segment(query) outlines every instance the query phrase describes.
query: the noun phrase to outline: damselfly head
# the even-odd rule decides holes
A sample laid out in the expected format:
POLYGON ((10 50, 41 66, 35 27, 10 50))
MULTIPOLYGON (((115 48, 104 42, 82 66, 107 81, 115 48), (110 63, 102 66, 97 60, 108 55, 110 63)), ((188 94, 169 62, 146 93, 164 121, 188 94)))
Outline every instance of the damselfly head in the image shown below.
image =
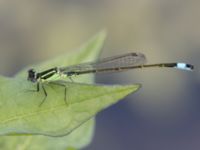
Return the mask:
POLYGON ((35 70, 34 69, 30 69, 29 71, 28 69, 28 76, 27 80, 31 81, 32 82, 36 82, 37 80, 37 74, 35 70))

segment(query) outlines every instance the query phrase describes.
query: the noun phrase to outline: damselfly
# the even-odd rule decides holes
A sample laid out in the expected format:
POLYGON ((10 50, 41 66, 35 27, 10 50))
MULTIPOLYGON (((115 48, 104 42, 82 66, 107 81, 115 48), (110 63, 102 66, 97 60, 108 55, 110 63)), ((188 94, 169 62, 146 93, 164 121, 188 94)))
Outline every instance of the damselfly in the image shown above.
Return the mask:
MULTIPOLYGON (((160 67, 164 67, 173 68, 191 71, 194 68, 193 65, 185 63, 176 63, 178 62, 170 63, 166 63, 148 64, 144 64, 146 63, 146 59, 144 54, 140 53, 127 53, 129 54, 117 55, 119 56, 110 57, 99 60, 95 62, 84 63, 76 65, 64 67, 55 67, 38 73, 33 69, 28 70, 28 80, 34 83, 37 83, 37 90, 35 91, 39 92, 41 86, 45 96, 43 100, 40 104, 40 106, 43 104, 48 94, 43 85, 44 82, 52 82, 52 78, 54 75, 68 77, 70 80, 73 75, 79 75, 93 73, 100 73, 117 72, 140 68, 160 67)), ((65 89, 65 101, 67 104, 66 99, 66 93, 67 89, 66 85, 59 82, 57 84, 64 87, 65 89)))

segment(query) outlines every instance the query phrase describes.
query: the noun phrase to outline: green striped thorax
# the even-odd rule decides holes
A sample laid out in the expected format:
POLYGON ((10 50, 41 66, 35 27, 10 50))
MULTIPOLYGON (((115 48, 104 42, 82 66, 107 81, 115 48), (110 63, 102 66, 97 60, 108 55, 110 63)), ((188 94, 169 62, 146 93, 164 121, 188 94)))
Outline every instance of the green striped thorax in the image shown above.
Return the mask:
POLYGON ((44 81, 48 81, 58 79, 60 76, 61 78, 61 75, 59 70, 56 66, 55 68, 52 68, 42 72, 37 73, 35 70, 36 69, 32 69, 28 70, 28 75, 27 80, 32 82, 34 83, 44 81))

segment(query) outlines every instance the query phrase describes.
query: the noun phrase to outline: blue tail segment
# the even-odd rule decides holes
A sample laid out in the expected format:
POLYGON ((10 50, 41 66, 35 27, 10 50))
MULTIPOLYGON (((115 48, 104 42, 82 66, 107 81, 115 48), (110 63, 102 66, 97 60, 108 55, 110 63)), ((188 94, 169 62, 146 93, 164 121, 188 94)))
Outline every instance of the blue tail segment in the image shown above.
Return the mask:
POLYGON ((177 63, 175 67, 173 67, 178 69, 192 71, 194 68, 194 66, 190 64, 182 63, 177 63))

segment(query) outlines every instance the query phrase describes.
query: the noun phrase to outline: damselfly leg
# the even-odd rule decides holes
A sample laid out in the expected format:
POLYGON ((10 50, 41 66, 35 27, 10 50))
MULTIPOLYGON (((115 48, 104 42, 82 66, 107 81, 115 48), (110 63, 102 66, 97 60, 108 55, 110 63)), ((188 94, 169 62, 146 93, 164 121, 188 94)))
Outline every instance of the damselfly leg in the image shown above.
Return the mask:
POLYGON ((64 100, 66 105, 68 105, 67 100, 67 88, 66 84, 63 83, 66 81, 58 80, 60 81, 55 81, 49 82, 49 84, 53 84, 59 86, 64 87, 64 100))
POLYGON ((48 95, 45 88, 43 84, 41 82, 41 86, 45 96, 42 101, 39 105, 40 106, 44 103, 48 95))
MULTIPOLYGON (((30 90, 30 92, 39 92, 40 90, 40 85, 44 94, 44 97, 42 101, 39 105, 39 107, 42 106, 46 99, 48 95, 47 90, 45 88, 44 84, 39 82, 37 84, 37 89, 35 90, 30 90)), ((47 83, 48 84, 53 84, 59 86, 64 87, 64 100, 66 105, 68 105, 67 100, 67 86, 63 83, 56 81, 52 81, 47 83)))

